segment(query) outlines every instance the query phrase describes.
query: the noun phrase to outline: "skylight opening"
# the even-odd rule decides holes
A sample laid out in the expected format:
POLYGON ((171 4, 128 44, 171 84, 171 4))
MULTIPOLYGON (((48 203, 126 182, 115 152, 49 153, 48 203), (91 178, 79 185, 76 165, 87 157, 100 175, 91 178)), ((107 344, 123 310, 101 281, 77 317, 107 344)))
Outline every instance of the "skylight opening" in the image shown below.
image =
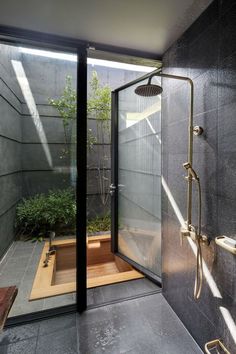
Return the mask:
MULTIPOLYGON (((88 58, 87 63, 93 66, 101 66, 114 68, 118 69, 134 71, 147 72, 147 73, 152 71, 156 68, 146 66, 130 64, 123 63, 105 60, 100 59, 88 58)), ((77 62, 77 56, 73 54, 62 53, 50 51, 34 49, 22 47, 19 48, 19 49, 21 53, 33 55, 50 58, 61 60, 64 60, 73 62, 77 62)))

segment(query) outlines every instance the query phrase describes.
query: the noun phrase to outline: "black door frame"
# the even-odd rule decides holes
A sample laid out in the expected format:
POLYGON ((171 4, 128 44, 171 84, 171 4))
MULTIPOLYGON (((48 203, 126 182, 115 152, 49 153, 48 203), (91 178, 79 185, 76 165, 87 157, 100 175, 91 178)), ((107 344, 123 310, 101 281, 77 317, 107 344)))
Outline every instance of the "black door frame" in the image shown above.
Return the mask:
POLYGON ((86 279, 87 275, 86 258, 86 226, 87 218, 86 214, 87 164, 87 63, 87 50, 90 48, 100 51, 108 52, 159 61, 162 59, 154 53, 147 52, 93 42, 35 31, 4 25, 0 25, 0 43, 18 46, 22 45, 39 49, 57 50, 65 52, 77 54, 78 58, 77 75, 77 102, 79 102, 77 112, 77 169, 79 172, 77 176, 77 188, 76 192, 77 198, 77 230, 76 235, 77 239, 76 246, 77 261, 76 259, 77 271, 76 281, 77 279, 76 304, 69 305, 22 315, 10 318, 6 321, 6 326, 12 326, 71 312, 83 312, 87 307, 87 296, 86 279), (80 259, 80 265, 78 268, 78 259, 80 259))
POLYGON ((77 269, 76 276, 76 303, 69 305, 35 312, 12 317, 7 320, 6 326, 21 324, 53 316, 71 312, 83 312, 87 308, 86 267, 86 196, 87 178, 86 174, 87 160, 87 69, 87 46, 83 43, 67 38, 39 33, 26 30, 9 29, 8 27, 0 26, 0 43, 17 46, 21 45, 30 47, 34 49, 40 49, 55 50, 76 54, 78 59, 77 62, 77 123, 77 171, 80 171, 77 175, 76 192, 77 207, 76 228, 76 265, 77 269), (78 268, 78 260, 80 260, 80 265, 78 268))
POLYGON ((111 191, 111 215, 112 225, 111 230, 112 240, 111 245, 113 253, 132 265, 135 268, 145 275, 148 278, 159 286, 161 286, 162 282, 161 278, 154 273, 119 252, 118 245, 118 233, 119 229, 118 222, 118 192, 119 178, 118 180, 119 165, 118 150, 119 136, 118 132, 119 128, 118 116, 119 100, 119 92, 132 86, 148 78, 155 73, 159 72, 162 69, 157 69, 118 88, 112 91, 112 127, 111 134, 112 138, 111 155, 111 172, 111 185, 114 187, 111 191))

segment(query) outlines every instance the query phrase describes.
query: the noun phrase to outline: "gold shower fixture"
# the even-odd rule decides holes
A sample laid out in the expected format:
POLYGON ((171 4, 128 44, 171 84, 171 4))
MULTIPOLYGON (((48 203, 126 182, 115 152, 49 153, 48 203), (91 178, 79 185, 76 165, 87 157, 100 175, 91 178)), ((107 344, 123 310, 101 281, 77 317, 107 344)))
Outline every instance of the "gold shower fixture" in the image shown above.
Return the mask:
POLYGON ((217 340, 213 340, 205 344, 205 347, 204 347, 206 354, 210 354, 214 352, 212 352, 213 349, 215 353, 220 353, 231 354, 224 345, 222 341, 219 339, 215 339, 217 340))
POLYGON ((200 136, 203 132, 203 128, 199 126, 193 127, 193 113, 194 91, 194 87, 193 82, 190 78, 186 77, 162 73, 160 70, 157 70, 150 74, 147 84, 141 85, 135 89, 135 93, 141 96, 147 97, 159 95, 163 91, 162 87, 151 83, 152 78, 155 76, 171 79, 186 81, 190 86, 190 104, 188 126, 188 158, 187 162, 183 164, 184 167, 187 171, 187 175, 186 179, 188 184, 187 189, 187 215, 186 226, 180 229, 181 241, 185 237, 191 237, 196 242, 197 248, 197 255, 196 274, 194 292, 194 298, 197 299, 200 297, 203 280, 203 270, 202 253, 201 244, 204 243, 209 244, 207 236, 201 234, 201 212, 202 208, 201 199, 201 188, 200 179, 193 167, 193 135, 200 136), (192 185, 193 181, 197 183, 198 193, 198 225, 196 228, 192 223, 192 185))

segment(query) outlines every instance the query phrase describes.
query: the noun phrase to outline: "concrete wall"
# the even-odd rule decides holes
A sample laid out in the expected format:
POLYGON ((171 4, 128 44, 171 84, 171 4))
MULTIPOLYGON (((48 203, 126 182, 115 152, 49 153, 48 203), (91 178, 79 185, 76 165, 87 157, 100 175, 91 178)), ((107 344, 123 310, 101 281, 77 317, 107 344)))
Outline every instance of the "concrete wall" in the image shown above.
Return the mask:
MULTIPOLYGON (((45 155, 42 143, 39 138, 38 133, 31 115, 27 108, 27 104, 23 104, 22 128, 23 134, 22 138, 23 142, 23 192, 24 196, 46 191, 51 188, 63 188, 70 185, 70 159, 61 159, 61 153, 64 147, 64 137, 62 121, 58 115, 57 110, 51 107, 48 102, 48 98, 56 98, 60 96, 64 88, 66 75, 70 75, 73 79, 73 85, 75 88, 76 67, 76 63, 38 56, 34 57, 28 54, 22 54, 21 60, 33 95, 46 137, 46 141, 52 158, 52 166, 49 165, 45 155)), ((96 138, 96 142, 91 150, 88 151, 88 188, 87 192, 88 216, 89 218, 109 212, 110 205, 109 200, 108 190, 110 183, 110 122, 107 123, 107 130, 102 130, 102 124, 97 121, 97 112, 91 112, 88 118, 88 128, 92 129, 92 133, 96 138)), ((93 65, 88 65, 88 82, 92 77, 92 71, 97 70, 99 81, 102 85, 107 85, 113 89, 143 74, 140 72, 135 72, 93 65)), ((90 94, 90 89, 88 84, 88 94, 90 94)))
MULTIPOLYGON (((62 121, 58 116, 58 112, 48 104, 48 98, 55 98, 60 96, 64 88, 66 75, 70 75, 73 79, 73 84, 75 88, 76 67, 76 63, 49 58, 41 57, 36 57, 32 58, 32 55, 22 54, 22 62, 40 117, 54 165, 50 167, 45 157, 44 151, 30 113, 28 112, 27 105, 23 103, 23 150, 23 193, 25 196, 34 194, 40 192, 44 192, 51 188, 55 187, 62 188, 70 184, 70 159, 61 159, 61 152, 64 147, 64 138, 62 121)), ((108 188, 110 184, 110 122, 108 122, 108 128, 102 135, 102 125, 96 120, 97 112, 91 112, 88 118, 88 128, 92 129, 92 133, 96 138, 96 142, 91 150, 88 151, 88 172, 87 209, 89 218, 109 212, 110 205, 109 201, 108 188)), ((143 74, 140 72, 135 72, 93 65, 88 65, 88 81, 91 81, 93 69, 97 71, 100 84, 107 85, 113 89, 143 74)), ((90 94, 89 85, 88 86, 88 94, 90 94)))
MULTIPOLYGON (((72 76, 72 84, 76 88, 76 62, 55 59, 23 53, 16 48, 1 44, 0 49, 1 53, 0 60, 0 156, 1 163, 0 170, 0 185, 2 193, 0 200, 0 258, 14 238, 14 229, 15 207, 17 203, 21 198, 44 192, 56 188, 65 188, 71 185, 71 156, 64 158, 62 152, 64 148, 64 133, 62 120, 59 116, 57 110, 49 104, 49 98, 59 98, 65 86, 66 75, 72 76)), ((95 111, 88 118, 88 126, 97 140, 92 150, 88 152, 88 217, 92 217, 109 212, 110 207, 108 189, 110 182, 110 122, 108 122, 108 128, 102 137, 101 125, 96 119, 97 115, 95 111)), ((142 75, 143 73, 98 66, 88 66, 88 78, 91 79, 93 69, 97 71, 101 84, 107 84, 113 89, 142 75)))
MULTIPOLYGON (((194 167, 200 177, 202 185, 202 218, 203 232, 212 238, 211 247, 203 247, 203 254, 209 273, 204 279, 202 295, 198 301, 194 301, 193 295, 196 259, 187 240, 180 247, 179 234, 180 225, 174 205, 163 190, 162 216, 163 230, 162 244, 163 274, 163 293, 184 324, 203 349, 205 342, 221 337, 231 353, 235 353, 236 343, 236 257, 215 245, 214 237, 224 234, 236 239, 235 207, 236 201, 236 185, 235 134, 236 122, 235 118, 236 106, 235 80, 236 74, 236 43, 235 39, 236 27, 235 17, 236 13, 236 5, 234 1, 213 1, 210 6, 190 28, 164 55, 164 72, 192 77, 195 86, 194 124, 202 126, 204 130, 203 136, 194 137, 194 167)), ((187 84, 163 79, 162 122, 163 162, 163 174, 172 195, 184 219, 186 218, 186 182, 182 165, 187 159, 187 144, 189 96, 189 88, 187 84)), ((197 224, 197 192, 194 187, 193 204, 193 223, 197 224)))
POLYGON ((0 132, 0 188, 1 192, 0 205, 0 259, 14 238, 14 230, 15 209, 17 202, 21 199, 22 193, 22 182, 21 147, 22 136, 21 127, 21 106, 22 96, 15 75, 11 60, 17 60, 20 54, 16 48, 4 45, 0 45, 0 132))
POLYGON ((65 80, 67 75, 72 76, 72 83, 75 88, 76 68, 76 63, 67 61, 32 55, 22 53, 22 65, 31 90, 33 99, 36 105, 36 109, 39 116, 39 122, 40 126, 35 122, 35 118, 29 110, 30 102, 25 102, 22 106, 22 158, 23 180, 23 195, 27 196, 46 192, 50 189, 57 188, 67 188, 70 184, 70 156, 66 157, 63 153, 64 145, 65 141, 64 136, 63 122, 58 113, 58 111, 49 104, 49 98, 59 98, 65 86, 65 80))

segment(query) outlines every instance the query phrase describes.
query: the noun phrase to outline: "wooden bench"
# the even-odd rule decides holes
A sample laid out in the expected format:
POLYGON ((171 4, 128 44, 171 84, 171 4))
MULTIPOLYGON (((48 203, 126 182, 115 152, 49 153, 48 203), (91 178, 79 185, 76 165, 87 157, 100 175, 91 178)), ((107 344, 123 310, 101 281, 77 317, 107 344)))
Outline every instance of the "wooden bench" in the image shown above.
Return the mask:
POLYGON ((8 286, 10 287, 6 287, 0 288, 0 330, 2 330, 4 326, 10 310, 13 304, 15 299, 18 292, 18 290, 16 286, 8 286))

